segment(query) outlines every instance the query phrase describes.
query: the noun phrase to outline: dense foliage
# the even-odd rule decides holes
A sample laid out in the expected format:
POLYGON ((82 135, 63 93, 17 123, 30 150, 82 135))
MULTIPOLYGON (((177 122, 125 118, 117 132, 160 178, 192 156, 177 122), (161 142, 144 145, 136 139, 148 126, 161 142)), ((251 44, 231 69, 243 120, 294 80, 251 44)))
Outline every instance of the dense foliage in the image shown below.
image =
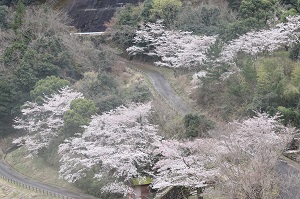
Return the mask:
MULTIPOLYGON (((41 104, 45 95, 50 95, 56 92, 63 87, 72 84, 83 77, 84 72, 94 70, 98 72, 110 70, 111 63, 113 63, 112 55, 107 48, 101 45, 96 45, 88 39, 79 39, 69 34, 68 24, 70 20, 66 14, 61 11, 53 10, 48 5, 25 7, 21 0, 17 2, 14 13, 12 7, 0 7, 0 27, 0 41, 1 45, 0 49, 1 91, 1 106, 0 113, 1 117, 0 122, 5 121, 0 130, 1 134, 5 134, 9 133, 12 119, 20 113, 20 106, 27 101, 31 100, 41 104)), ((111 77, 112 81, 115 77, 111 77)))

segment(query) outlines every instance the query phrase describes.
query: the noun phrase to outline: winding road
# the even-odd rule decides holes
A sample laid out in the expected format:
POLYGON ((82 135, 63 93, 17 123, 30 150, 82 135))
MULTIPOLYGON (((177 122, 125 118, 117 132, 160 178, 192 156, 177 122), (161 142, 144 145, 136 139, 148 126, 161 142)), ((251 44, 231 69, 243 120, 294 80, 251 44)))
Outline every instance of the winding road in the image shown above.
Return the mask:
POLYGON ((152 72, 147 71, 146 73, 148 76, 154 87, 157 91, 172 107, 180 112, 180 113, 185 114, 189 113, 190 111, 189 107, 187 105, 175 92, 171 87, 164 77, 164 76, 157 72, 156 71, 152 72))
POLYGON ((36 189, 44 190, 46 192, 51 193, 51 195, 58 195, 70 198, 77 199, 95 199, 95 197, 83 194, 75 193, 50 185, 31 179, 17 172, 2 160, 0 160, 0 173, 7 178, 8 178, 14 181, 28 186, 33 187, 36 189))
POLYGON ((180 113, 184 115, 190 112, 191 112, 191 110, 186 102, 180 98, 163 75, 159 72, 150 68, 142 63, 138 63, 133 61, 129 62, 125 60, 125 61, 122 62, 127 62, 128 65, 131 66, 147 75, 153 86, 158 93, 158 94, 162 96, 171 107, 180 113))

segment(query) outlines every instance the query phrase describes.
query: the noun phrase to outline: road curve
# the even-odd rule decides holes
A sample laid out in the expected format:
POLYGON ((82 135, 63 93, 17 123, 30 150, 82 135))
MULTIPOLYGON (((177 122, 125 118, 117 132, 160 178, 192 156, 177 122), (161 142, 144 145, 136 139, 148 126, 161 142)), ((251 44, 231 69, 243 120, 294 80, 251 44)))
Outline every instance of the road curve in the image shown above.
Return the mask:
POLYGON ((185 101, 182 100, 170 85, 163 75, 157 71, 153 70, 146 66, 145 68, 142 63, 134 62, 135 61, 130 62, 124 61, 128 64, 134 67, 134 69, 141 71, 147 75, 152 84, 155 89, 167 102, 174 109, 180 113, 184 115, 190 112, 191 112, 191 110, 185 101))
POLYGON ((10 179, 28 186, 40 189, 46 191, 56 194, 70 198, 77 199, 95 199, 95 197, 89 196, 82 194, 74 193, 57 187, 45 184, 41 182, 31 179, 20 174, 14 170, 2 160, 0 160, 0 173, 4 176, 10 179))
POLYGON ((171 87, 169 83, 166 80, 163 75, 155 71, 145 71, 148 76, 154 87, 161 96, 175 109, 179 112, 183 114, 186 114, 190 112, 190 110, 186 103, 179 97, 171 87))

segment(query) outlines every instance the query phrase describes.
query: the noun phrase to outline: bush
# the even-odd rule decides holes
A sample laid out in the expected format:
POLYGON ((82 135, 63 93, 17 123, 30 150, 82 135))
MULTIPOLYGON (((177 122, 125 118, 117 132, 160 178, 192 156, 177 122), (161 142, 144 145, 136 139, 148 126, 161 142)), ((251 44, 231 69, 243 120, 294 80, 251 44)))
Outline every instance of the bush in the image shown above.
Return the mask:
POLYGON ((0 6, 0 28, 6 29, 7 27, 8 29, 8 23, 7 19, 8 11, 7 7, 3 6, 0 6))
POLYGON ((293 45, 290 51, 289 57, 293 60, 295 60, 293 61, 299 60, 300 56, 299 57, 300 48, 300 44, 298 41, 297 43, 293 45))
POLYGON ((156 20, 161 19, 163 20, 165 25, 168 27, 172 24, 182 6, 182 2, 179 0, 153 0, 152 9, 150 10, 151 16, 151 20, 155 22, 156 20))
POLYGON ((63 133, 68 136, 72 136, 77 133, 82 133, 84 129, 81 127, 84 125, 88 125, 90 121, 90 117, 96 113, 97 111, 96 105, 95 105, 94 101, 82 98, 79 98, 72 101, 70 106, 70 110, 69 110, 64 113, 63 120, 64 120, 63 133))
POLYGON ((124 98, 121 91, 118 90, 120 86, 113 76, 112 76, 108 73, 104 73, 100 74, 92 72, 88 72, 90 73, 85 73, 85 74, 84 78, 77 82, 75 85, 78 91, 82 92, 86 97, 93 100, 98 108, 99 108, 99 112, 107 111, 117 107, 118 106, 124 103, 124 98))
POLYGON ((256 19, 251 17, 243 20, 237 20, 227 25, 227 27, 225 28, 220 36, 224 41, 229 41, 238 38, 239 36, 244 34, 254 29, 259 29, 265 26, 265 24, 259 23, 257 23, 256 19))
POLYGON ((66 86, 70 86, 70 82, 54 76, 49 76, 44 79, 39 80, 35 85, 33 90, 30 91, 30 95, 33 101, 38 101, 42 102, 43 101, 39 101, 45 96, 50 95, 56 92, 60 89, 66 86))
POLYGON ((283 123, 286 125, 291 125, 295 127, 300 127, 300 113, 299 109, 295 108, 288 108, 281 106, 279 106, 278 109, 279 113, 282 115, 283 123))
POLYGON ((190 138, 200 137, 204 137, 207 136, 207 131, 213 128, 214 128, 214 122, 209 119, 205 116, 204 115, 192 114, 186 114, 184 118, 184 124, 186 131, 186 136, 190 138))
POLYGON ((121 95, 115 94, 108 94, 100 96, 96 99, 95 98, 95 102, 97 106, 98 108, 99 106, 99 112, 103 112, 111 110, 123 104, 124 103, 124 99, 121 95))
POLYGON ((118 17, 118 25, 125 25, 132 26, 134 27, 138 25, 141 20, 142 10, 142 6, 138 6, 128 5, 124 8, 117 11, 119 12, 116 14, 118 17))
POLYGON ((138 84, 137 86, 136 84, 132 91, 131 97, 131 101, 136 102, 144 103, 145 102, 149 100, 150 100, 151 96, 152 96, 151 93, 150 89, 145 85, 143 84, 138 84))

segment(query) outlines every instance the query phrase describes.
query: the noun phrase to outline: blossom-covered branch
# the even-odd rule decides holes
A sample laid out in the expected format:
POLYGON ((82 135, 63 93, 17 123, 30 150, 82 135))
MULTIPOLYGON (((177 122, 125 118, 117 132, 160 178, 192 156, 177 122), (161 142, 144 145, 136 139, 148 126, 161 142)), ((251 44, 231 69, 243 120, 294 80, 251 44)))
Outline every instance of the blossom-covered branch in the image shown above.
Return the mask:
POLYGON ((294 16, 292 17, 288 17, 286 23, 281 23, 277 25, 273 28, 265 30, 249 32, 243 35, 238 38, 231 41, 225 46, 218 61, 225 62, 231 62, 235 59, 238 52, 244 52, 251 55, 255 55, 262 52, 273 52, 281 47, 287 47, 297 41, 299 34, 298 30, 300 26, 300 16, 294 16))
POLYGON ((27 146, 29 151, 33 153, 37 154, 39 150, 48 146, 52 138, 56 137, 58 133, 58 129, 63 126, 63 116, 64 112, 68 110, 72 101, 78 98, 83 98, 83 95, 81 93, 74 91, 67 87, 59 91, 59 92, 48 97, 46 96, 42 105, 38 104, 34 102, 27 102, 23 105, 21 118, 16 118, 14 128, 18 129, 22 129, 27 130, 28 134, 15 140, 14 142, 19 144, 23 143, 27 146))
POLYGON ((199 67, 207 59, 206 52, 213 43, 215 42, 216 38, 215 36, 200 36, 192 35, 191 32, 184 32, 172 30, 166 30, 160 22, 156 23, 148 23, 140 28, 142 29, 137 31, 134 40, 135 45, 127 49, 130 55, 142 54, 157 57, 162 60, 155 62, 156 65, 177 68, 182 68, 199 67))

